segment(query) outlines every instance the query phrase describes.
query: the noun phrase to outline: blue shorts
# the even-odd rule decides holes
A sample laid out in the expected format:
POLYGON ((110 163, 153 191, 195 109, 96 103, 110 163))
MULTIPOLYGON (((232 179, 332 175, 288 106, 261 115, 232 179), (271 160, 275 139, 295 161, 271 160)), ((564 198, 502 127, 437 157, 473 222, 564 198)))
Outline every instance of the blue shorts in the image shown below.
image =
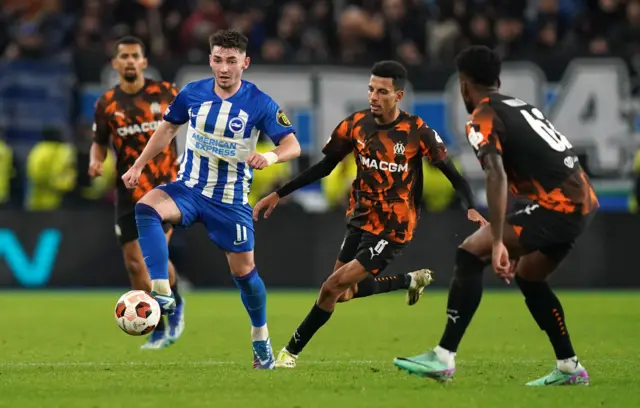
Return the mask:
POLYGON ((199 192, 194 191, 182 183, 177 181, 156 187, 169 195, 176 204, 182 215, 180 226, 187 227, 197 222, 202 223, 206 228, 209 238, 224 251, 233 252, 245 252, 254 250, 254 233, 251 207, 247 204, 243 205, 231 205, 216 201, 203 195, 199 192))

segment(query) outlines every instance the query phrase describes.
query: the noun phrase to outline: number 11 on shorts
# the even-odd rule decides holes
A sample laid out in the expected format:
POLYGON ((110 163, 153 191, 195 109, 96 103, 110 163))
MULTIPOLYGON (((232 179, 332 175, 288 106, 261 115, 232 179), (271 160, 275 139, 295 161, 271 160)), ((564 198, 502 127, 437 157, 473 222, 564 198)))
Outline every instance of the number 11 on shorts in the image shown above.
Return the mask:
POLYGON ((233 245, 239 245, 247 241, 247 227, 239 224, 236 224, 236 231, 237 235, 236 236, 236 240, 233 245))

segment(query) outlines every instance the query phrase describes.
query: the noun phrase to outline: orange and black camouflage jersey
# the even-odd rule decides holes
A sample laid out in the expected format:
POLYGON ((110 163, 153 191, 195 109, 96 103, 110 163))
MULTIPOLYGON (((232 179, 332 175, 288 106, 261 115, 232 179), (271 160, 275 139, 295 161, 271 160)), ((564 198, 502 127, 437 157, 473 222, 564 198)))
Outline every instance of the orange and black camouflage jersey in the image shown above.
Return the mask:
POLYGON ((177 158, 175 138, 164 150, 148 163, 141 174, 138 187, 130 190, 125 187, 121 177, 134 163, 141 153, 152 135, 162 120, 162 115, 179 91, 170 83, 146 79, 144 87, 135 94, 126 94, 118 85, 108 91, 97 101, 93 129, 94 142, 104 146, 110 142, 115 152, 117 176, 117 206, 123 212, 133 208, 136 202, 155 186, 175 180, 177 173, 177 158))
POLYGON ((588 176, 583 170, 575 153, 566 137, 557 131, 538 109, 516 98, 494 93, 482 101, 476 108, 465 128, 468 139, 482 165, 484 156, 492 151, 501 155, 510 190, 516 198, 530 200, 547 209, 568 214, 577 213, 586 215, 598 208, 599 204, 588 176))
POLYGON ((350 225, 399 243, 409 242, 412 238, 418 220, 423 179, 422 170, 422 159, 425 155, 432 162, 443 161, 447 155, 447 150, 439 135, 425 124, 421 118, 404 112, 392 123, 385 125, 377 125, 369 109, 354 113, 337 126, 323 150, 325 155, 341 160, 353 151, 357 166, 357 175, 352 185, 347 219, 350 225))

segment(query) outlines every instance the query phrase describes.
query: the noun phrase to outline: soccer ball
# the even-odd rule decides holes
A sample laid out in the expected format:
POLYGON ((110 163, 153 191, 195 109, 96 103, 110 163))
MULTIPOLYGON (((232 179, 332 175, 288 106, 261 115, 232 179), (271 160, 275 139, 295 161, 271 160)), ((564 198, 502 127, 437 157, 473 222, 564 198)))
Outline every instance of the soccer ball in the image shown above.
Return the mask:
POLYGON ((128 334, 136 336, 145 335, 151 332, 157 325, 161 317, 161 311, 158 302, 150 295, 146 292, 141 290, 133 290, 126 293, 120 297, 116 305, 114 314, 117 324, 122 330, 128 334))

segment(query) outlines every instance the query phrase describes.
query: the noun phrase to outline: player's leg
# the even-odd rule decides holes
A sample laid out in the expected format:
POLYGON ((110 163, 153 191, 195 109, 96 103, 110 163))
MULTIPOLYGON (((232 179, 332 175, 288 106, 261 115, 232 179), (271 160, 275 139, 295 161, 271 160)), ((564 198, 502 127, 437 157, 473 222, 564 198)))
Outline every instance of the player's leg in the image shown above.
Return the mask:
MULTIPOLYGON (((142 290, 149 292, 151 289, 151 283, 149 278, 149 274, 145 265, 140 247, 138 241, 138 233, 134 213, 130 212, 118 217, 116 224, 116 234, 122 249, 124 262, 133 289, 142 290)), ((146 343, 141 346, 142 349, 160 349, 164 347, 165 337, 166 332, 165 317, 162 315, 154 331, 148 337, 146 343)))
POLYGON ((308 314, 294 332, 287 345, 281 351, 278 356, 277 363, 277 367, 284 368, 294 368, 299 355, 311 339, 320 328, 328 322, 341 295, 368 276, 368 272, 358 259, 355 259, 350 262, 342 266, 337 270, 323 283, 317 300, 308 314))
POLYGON ((116 235, 122 250, 124 263, 126 269, 133 289, 142 290, 149 292, 151 289, 151 285, 148 272, 145 265, 140 247, 138 243, 138 233, 135 218, 135 213, 133 211, 118 216, 116 223, 116 235))
MULTIPOLYGON (((233 280, 240 292, 240 296, 251 322, 251 337, 254 361, 253 366, 258 369, 275 369, 275 360, 271 344, 267 323, 267 294, 266 287, 255 264, 253 250, 242 252, 231 252, 227 250, 226 254, 233 280)), ((253 241, 252 232, 246 234, 251 236, 250 240, 253 241)))
MULTIPOLYGON (((458 248, 455 261, 454 274, 450 287, 446 311, 447 321, 444 333, 438 345, 432 350, 424 354, 407 358, 397 358, 393 361, 398 367, 411 373, 443 381, 449 380, 455 372, 455 355, 459 345, 481 301, 483 290, 483 269, 490 263, 492 248, 492 236, 490 224, 482 227, 466 239, 458 248)), ((525 252, 519 242, 519 238, 512 226, 505 223, 504 242, 512 257, 518 257, 525 252)))
POLYGON ((402 246, 370 234, 362 233, 355 259, 345 264, 335 271, 323 284, 316 302, 307 316, 295 331, 286 347, 281 352, 278 358, 278 367, 284 367, 291 368, 295 367, 298 356, 318 330, 329 320, 339 299, 343 293, 363 281, 370 274, 376 275, 386 267, 402 250, 402 246), (377 248, 375 256, 371 256, 370 248, 377 248))
POLYGON ((206 202, 206 210, 202 214, 202 219, 212 241, 225 252, 234 282, 239 289, 242 302, 250 318, 254 368, 261 369, 275 369, 275 360, 272 349, 267 323, 266 309, 267 295, 266 288, 255 264, 254 255, 254 234, 251 208, 247 205, 226 205, 213 202, 206 202))
POLYGON ((191 191, 180 183, 174 182, 154 188, 141 199, 135 206, 136 222, 139 235, 139 242, 148 271, 151 279, 152 293, 160 305, 163 313, 171 313, 175 311, 176 303, 170 287, 169 276, 169 269, 168 246, 163 225, 164 222, 175 224, 189 225, 195 219, 197 214, 191 202, 191 191))
MULTIPOLYGON (((425 269, 391 276, 367 276, 364 280, 345 291, 338 300, 339 303, 343 303, 355 298, 362 298, 378 294, 401 290, 407 290, 406 302, 410 305, 417 303, 423 293, 425 287, 432 282, 431 271, 425 269)), ((343 241, 339 255, 333 271, 334 272, 347 263, 355 258, 362 236, 365 232, 359 229, 353 227, 349 227, 343 241)))
POLYGON ((399 290, 407 290, 406 301, 407 305, 413 305, 417 303, 423 294, 425 288, 433 281, 432 276, 432 272, 428 269, 421 269, 412 272, 387 276, 369 276, 353 288, 352 288, 344 294, 345 299, 340 298, 342 302, 357 298, 362 298, 374 295, 391 292, 399 290))
POLYGON ((589 384, 589 376, 586 370, 580 363, 573 348, 568 329, 566 324, 564 311, 561 303, 547 282, 547 278, 557 267, 570 250, 570 245, 555 245, 522 257, 516 269, 515 280, 524 296, 526 304, 532 316, 538 325, 547 335, 553 347, 557 360, 555 369, 548 375, 527 384, 531 386, 589 384))
MULTIPOLYGON (((176 302, 176 308, 174 313, 167 316, 168 327, 166 337, 166 346, 175 343, 182 334, 184 330, 184 319, 185 301, 178 289, 179 284, 176 270, 174 265, 170 259, 168 265, 168 274, 171 291, 175 298, 176 302)), ((168 223, 164 223, 163 226, 165 234, 167 245, 169 244, 174 229, 168 223)))

